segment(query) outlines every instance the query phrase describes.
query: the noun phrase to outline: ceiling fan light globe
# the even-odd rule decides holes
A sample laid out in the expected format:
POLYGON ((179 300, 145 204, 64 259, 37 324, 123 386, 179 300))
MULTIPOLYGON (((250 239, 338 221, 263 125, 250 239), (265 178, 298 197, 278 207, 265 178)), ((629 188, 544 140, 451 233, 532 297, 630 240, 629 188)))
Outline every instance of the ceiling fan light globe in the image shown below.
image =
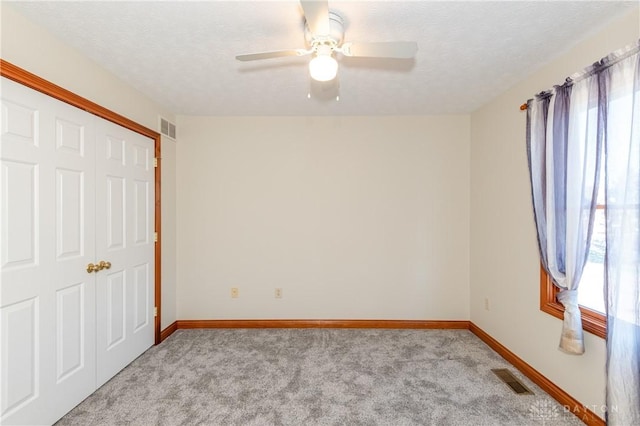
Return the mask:
POLYGON ((328 55, 318 55, 309 62, 309 70, 311 78, 317 81, 323 82, 332 80, 336 77, 338 68, 338 63, 332 56, 328 55))

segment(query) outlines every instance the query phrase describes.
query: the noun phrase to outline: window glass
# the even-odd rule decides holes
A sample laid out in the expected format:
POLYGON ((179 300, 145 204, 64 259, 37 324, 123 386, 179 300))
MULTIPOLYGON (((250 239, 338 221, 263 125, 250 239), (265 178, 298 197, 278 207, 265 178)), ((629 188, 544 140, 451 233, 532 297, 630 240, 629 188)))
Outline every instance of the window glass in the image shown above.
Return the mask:
POLYGON ((582 306, 603 313, 605 312, 604 301, 604 260, 606 243, 605 224, 605 213, 603 207, 596 210, 590 249, 588 259, 583 272, 578 292, 578 303, 582 306))

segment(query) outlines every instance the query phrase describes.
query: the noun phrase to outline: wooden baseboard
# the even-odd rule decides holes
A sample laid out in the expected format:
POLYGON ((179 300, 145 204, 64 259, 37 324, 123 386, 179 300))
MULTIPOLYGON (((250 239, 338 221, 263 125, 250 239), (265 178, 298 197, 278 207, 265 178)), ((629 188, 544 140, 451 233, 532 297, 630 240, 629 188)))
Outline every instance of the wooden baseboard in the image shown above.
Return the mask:
POLYGON ((160 342, 164 341, 167 338, 172 334, 179 328, 178 325, 178 321, 174 321, 173 323, 168 326, 168 327, 161 331, 160 336, 160 342))
POLYGON ((389 329, 469 329, 469 321, 447 321, 393 320, 303 320, 299 319, 293 320, 285 320, 274 319, 270 320, 177 320, 177 329, 210 328, 366 328, 389 329))
POLYGON ((587 425, 600 426, 606 425, 605 421, 555 384, 516 355, 472 322, 469 322, 469 330, 473 333, 496 352, 520 371, 533 382, 564 406, 566 410, 572 413, 587 425))

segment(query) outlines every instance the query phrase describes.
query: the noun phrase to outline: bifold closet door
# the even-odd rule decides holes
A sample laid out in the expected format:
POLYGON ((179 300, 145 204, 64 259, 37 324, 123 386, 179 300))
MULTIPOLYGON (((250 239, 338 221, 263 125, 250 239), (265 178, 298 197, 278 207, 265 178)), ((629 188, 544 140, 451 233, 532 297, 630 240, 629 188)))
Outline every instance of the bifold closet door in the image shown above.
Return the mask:
POLYGON ((154 343, 154 264, 154 141, 2 77, 1 90, 0 209, 0 424, 52 424, 154 343), (88 271, 88 265, 102 262, 102 269, 88 271))
POLYGON ((1 232, 0 323, 1 424, 45 424, 55 421, 93 391, 96 383, 95 298, 95 275, 87 273, 86 265, 94 260, 95 232, 94 164, 95 154, 94 116, 2 78, 2 123, 0 153, 1 232))
POLYGON ((155 198, 154 141, 148 138, 101 119, 96 126, 96 259, 110 262, 111 267, 97 274, 97 385, 100 386, 154 343, 154 238, 154 202, 155 198))

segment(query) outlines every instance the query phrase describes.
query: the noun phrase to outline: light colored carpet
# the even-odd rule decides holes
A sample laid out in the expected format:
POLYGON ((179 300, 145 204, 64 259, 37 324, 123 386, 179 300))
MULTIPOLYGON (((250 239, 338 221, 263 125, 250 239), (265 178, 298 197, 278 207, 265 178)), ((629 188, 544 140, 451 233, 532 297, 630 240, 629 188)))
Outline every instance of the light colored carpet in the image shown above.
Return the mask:
POLYGON ((215 330, 179 330, 161 344, 150 349, 59 421, 59 425, 541 425, 578 425, 583 424, 467 330, 283 329, 219 329, 215 330), (491 372, 491 368, 508 368, 533 391, 534 395, 517 395, 491 372))

